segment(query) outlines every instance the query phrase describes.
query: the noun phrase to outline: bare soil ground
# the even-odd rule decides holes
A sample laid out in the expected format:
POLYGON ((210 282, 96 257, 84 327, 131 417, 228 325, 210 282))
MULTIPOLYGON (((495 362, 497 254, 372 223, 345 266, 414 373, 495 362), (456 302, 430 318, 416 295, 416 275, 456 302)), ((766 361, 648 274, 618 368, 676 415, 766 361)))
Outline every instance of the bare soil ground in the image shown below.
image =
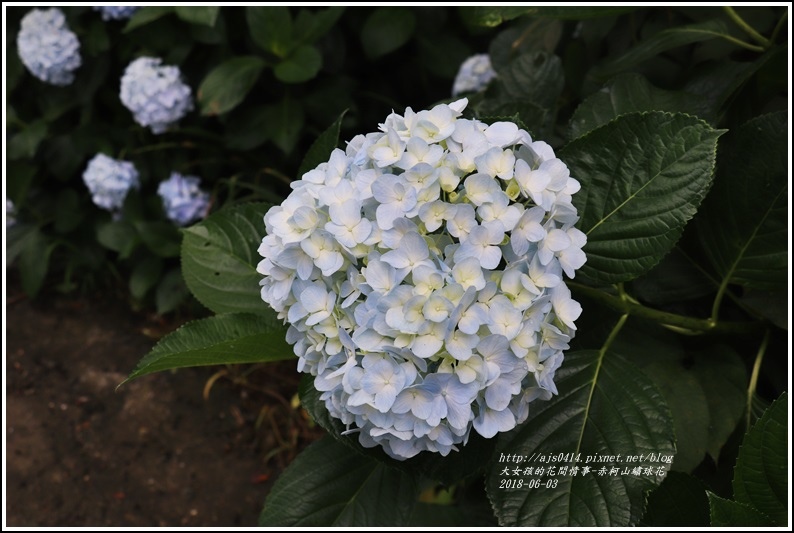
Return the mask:
POLYGON ((263 501, 274 480, 299 450, 320 433, 308 422, 304 412, 289 405, 299 378, 292 361, 262 367, 199 368, 149 375, 115 389, 155 343, 154 338, 173 330, 178 324, 131 311, 124 302, 49 296, 30 302, 13 283, 7 295, 6 422, 6 500, 7 526, 255 526, 263 501), (203 392, 209 381, 213 382, 206 400, 203 392))

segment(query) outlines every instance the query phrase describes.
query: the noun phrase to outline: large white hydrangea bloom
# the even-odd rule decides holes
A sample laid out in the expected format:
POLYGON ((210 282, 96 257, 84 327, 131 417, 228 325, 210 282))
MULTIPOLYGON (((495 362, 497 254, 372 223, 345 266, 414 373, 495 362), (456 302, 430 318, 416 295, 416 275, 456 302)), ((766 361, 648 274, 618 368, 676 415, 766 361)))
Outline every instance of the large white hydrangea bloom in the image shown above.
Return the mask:
POLYGON ((150 127, 153 133, 158 134, 164 133, 170 126, 178 121, 194 108, 190 87, 182 81, 179 67, 162 65, 162 59, 149 57, 140 57, 130 63, 121 79, 120 97, 122 102, 134 115, 135 121, 142 125, 150 127))
POLYGON ((533 139, 511 122, 484 123, 460 118, 467 99, 416 113, 408 108, 403 116, 392 113, 376 133, 358 136, 292 185, 294 190, 282 204, 269 210, 264 219, 267 232, 260 247, 261 296, 290 324, 287 337, 299 359, 298 370, 311 374, 331 415, 341 420, 366 448, 381 445, 390 456, 405 460, 425 450, 447 454, 466 442, 472 429, 487 438, 511 429, 527 418, 529 401, 549 398, 557 392, 553 379, 582 310, 562 280, 584 264, 585 235, 573 226, 578 218, 570 197, 581 188, 547 143, 533 139))
POLYGON ((20 31, 17 37, 17 46, 20 59, 27 69, 37 78, 45 82, 59 86, 71 85, 75 77, 74 71, 81 66, 80 45, 78 38, 68 27, 63 12, 57 8, 44 9, 33 9, 22 18, 20 31))

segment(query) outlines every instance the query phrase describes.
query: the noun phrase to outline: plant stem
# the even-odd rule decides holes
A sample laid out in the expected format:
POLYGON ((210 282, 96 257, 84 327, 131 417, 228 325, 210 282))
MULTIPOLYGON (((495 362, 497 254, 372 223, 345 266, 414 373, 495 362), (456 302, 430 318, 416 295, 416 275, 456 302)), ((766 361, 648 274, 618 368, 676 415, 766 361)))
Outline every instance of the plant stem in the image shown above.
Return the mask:
POLYGON ((610 334, 602 347, 600 351, 601 355, 605 354, 613 342, 620 332, 622 328, 629 316, 629 314, 627 313, 621 316, 616 324, 613 328, 610 334))
POLYGON ((740 17, 738 13, 730 6, 723 6, 723 9, 734 22, 753 39, 764 47, 769 47, 771 43, 769 40, 759 33, 740 17))
POLYGON ((770 43, 774 43, 779 35, 780 31, 785 27, 785 23, 788 17, 788 12, 789 11, 785 10, 773 31, 773 32, 770 38, 770 43))
POLYGON ((736 45, 749 50, 760 53, 766 50, 761 46, 754 45, 726 34, 719 34, 720 37, 736 45))
POLYGON ((695 318, 654 309, 632 302, 628 298, 614 296, 601 290, 573 282, 567 282, 570 288, 594 299, 605 305, 622 313, 652 320, 659 323, 698 332, 745 334, 756 332, 762 327, 762 323, 750 322, 729 322, 695 318))
POLYGON ((752 402, 756 389, 761 366, 769 342, 770 334, 770 330, 767 329, 758 352, 756 356, 747 392, 746 419, 746 430, 749 431, 751 424, 751 418, 752 402))

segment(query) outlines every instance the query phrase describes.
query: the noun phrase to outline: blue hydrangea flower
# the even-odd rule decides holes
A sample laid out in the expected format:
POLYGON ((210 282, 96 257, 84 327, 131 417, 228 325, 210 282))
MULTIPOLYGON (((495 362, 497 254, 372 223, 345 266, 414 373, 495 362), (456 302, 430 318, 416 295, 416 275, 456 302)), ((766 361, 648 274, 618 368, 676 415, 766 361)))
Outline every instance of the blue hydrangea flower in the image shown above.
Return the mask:
POLYGON ((424 451, 447 455, 466 443, 473 431, 488 439, 527 420, 530 402, 547 400, 558 392, 553 377, 563 361, 582 309, 565 284, 585 262, 586 235, 574 226, 579 217, 571 199, 581 186, 546 142, 538 141, 512 122, 485 123, 461 117, 468 102, 466 98, 428 110, 388 116, 378 132, 358 136, 292 185, 293 190, 281 205, 271 208, 264 217, 266 234, 260 247, 261 297, 290 325, 286 336, 298 358, 298 370, 314 375, 314 385, 331 416, 340 420, 364 447, 380 446, 391 456, 403 461, 424 451))
POLYGON ((477 92, 486 88, 490 81, 495 78, 497 74, 492 67, 489 54, 477 54, 466 59, 461 65, 454 81, 452 95, 455 96, 468 92, 477 92))
POLYGON ((10 228, 16 224, 15 211, 15 207, 13 201, 9 199, 6 199, 6 228, 10 228))
POLYGON ((200 178, 192 176, 184 176, 174 171, 169 178, 159 184, 158 193, 162 200, 167 217, 178 225, 184 226, 203 217, 209 206, 209 193, 203 191, 199 188, 200 178))
POLYGON ((143 126, 149 126, 154 134, 160 134, 166 131, 168 127, 177 122, 193 109, 193 104, 190 87, 182 82, 179 68, 175 66, 161 66, 162 59, 149 57, 140 57, 128 65, 121 80, 120 97, 122 102, 133 114, 136 121, 143 126))
POLYGON ((74 80, 74 71, 81 66, 80 44, 75 34, 68 29, 63 12, 55 7, 44 10, 34 9, 27 13, 21 21, 21 28, 17 38, 17 46, 20 59, 27 69, 37 78, 45 82, 59 86, 65 86, 71 84, 74 80))
POLYGON ((101 12, 103 20, 107 21, 110 20, 121 20, 130 18, 136 11, 140 9, 138 6, 94 6, 93 9, 97 11, 101 12))
POLYGON ((83 179, 92 195, 92 200, 97 206, 110 211, 118 211, 122 206, 129 189, 139 187, 139 176, 137 170, 131 162, 113 159, 99 152, 89 163, 83 175, 83 179))

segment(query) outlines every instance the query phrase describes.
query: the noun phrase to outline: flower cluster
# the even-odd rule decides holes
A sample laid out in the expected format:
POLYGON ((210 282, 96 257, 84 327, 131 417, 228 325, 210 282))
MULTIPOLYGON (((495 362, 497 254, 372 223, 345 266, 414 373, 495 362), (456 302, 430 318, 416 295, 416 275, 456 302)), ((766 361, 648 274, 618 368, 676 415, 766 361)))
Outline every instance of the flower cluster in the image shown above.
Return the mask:
POLYGON ((161 66, 161 58, 140 57, 128 65, 121 80, 120 98, 122 102, 134 115, 135 121, 142 125, 150 127, 153 133, 160 134, 166 131, 170 125, 178 121, 193 109, 193 104, 190 87, 181 81, 181 73, 177 66, 161 66))
POLYGON ((68 29, 63 12, 55 7, 45 10, 33 9, 22 18, 20 31, 17 37, 17 46, 20 59, 27 69, 37 78, 45 82, 59 86, 65 86, 71 84, 74 80, 74 71, 81 66, 80 44, 76 35, 68 29))
POLYGON ((489 54, 477 54, 466 59, 461 65, 454 81, 452 95, 457 96, 463 93, 470 92, 477 92, 486 88, 488 85, 497 75, 492 66, 489 54))
POLYGON ((89 161, 88 165, 83 174, 83 180, 91 193, 93 202, 98 206, 109 211, 116 211, 121 209, 129 189, 139 187, 139 177, 134 165, 130 162, 113 159, 100 153, 89 161))
POLYGON ((106 21, 111 20, 116 20, 129 19, 134 13, 140 9, 139 7, 135 6, 94 6, 93 9, 102 13, 102 19, 106 21))
POLYGON ((199 188, 200 178, 192 176, 184 176, 174 171, 168 179, 158 185, 158 194, 161 198, 168 218, 178 225, 184 226, 203 217, 207 212, 209 205, 209 194, 199 188))
POLYGON ((366 448, 381 445, 388 454, 402 460, 427 449, 445 455, 468 440, 471 429, 488 438, 511 429, 527 418, 529 401, 549 398, 557 391, 553 379, 581 311, 563 281, 563 271, 570 277, 584 264, 585 235, 573 226, 579 217, 570 199, 580 186, 547 143, 537 142, 511 122, 484 123, 460 118, 466 99, 416 113, 408 108, 403 116, 392 113, 376 133, 358 136, 292 185, 294 190, 282 204, 269 210, 264 219, 267 232, 260 247, 261 296, 290 324, 287 337, 299 359, 298 368, 315 376, 314 384, 331 415, 341 420, 366 448))

